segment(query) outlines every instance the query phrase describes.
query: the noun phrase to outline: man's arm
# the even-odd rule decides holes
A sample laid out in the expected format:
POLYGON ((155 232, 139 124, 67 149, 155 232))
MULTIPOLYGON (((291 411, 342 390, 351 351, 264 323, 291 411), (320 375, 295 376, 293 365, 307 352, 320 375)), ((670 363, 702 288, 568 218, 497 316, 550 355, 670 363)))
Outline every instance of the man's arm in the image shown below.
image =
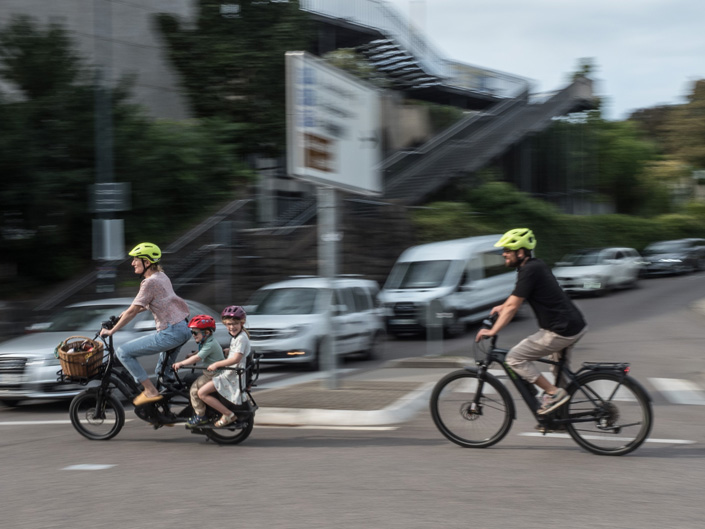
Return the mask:
POLYGON ((486 337, 490 337, 494 336, 512 320, 523 303, 524 299, 515 295, 510 295, 505 302, 501 305, 492 309, 492 313, 498 313, 499 315, 497 320, 491 329, 480 329, 476 336, 476 342, 477 342, 486 337))

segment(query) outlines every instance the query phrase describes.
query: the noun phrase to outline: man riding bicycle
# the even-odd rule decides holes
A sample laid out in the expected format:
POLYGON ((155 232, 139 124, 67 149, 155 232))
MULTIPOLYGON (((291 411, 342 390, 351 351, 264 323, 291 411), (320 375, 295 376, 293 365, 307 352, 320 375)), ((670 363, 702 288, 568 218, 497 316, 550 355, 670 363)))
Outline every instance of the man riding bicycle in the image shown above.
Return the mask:
POLYGON ((539 372, 533 361, 550 354, 555 361, 565 349, 566 360, 569 351, 588 329, 582 314, 559 285, 548 266, 543 261, 532 256, 532 251, 536 245, 536 239, 531 229, 520 228, 507 231, 494 246, 502 248, 506 266, 518 269, 514 291, 503 304, 492 308, 491 313, 499 315, 491 329, 480 329, 476 336, 476 341, 494 336, 512 320, 525 300, 529 302, 541 328, 511 348, 506 357, 506 363, 525 380, 538 386, 544 391, 543 403, 537 414, 545 415, 552 412, 567 402, 569 398, 565 389, 557 387, 539 372))

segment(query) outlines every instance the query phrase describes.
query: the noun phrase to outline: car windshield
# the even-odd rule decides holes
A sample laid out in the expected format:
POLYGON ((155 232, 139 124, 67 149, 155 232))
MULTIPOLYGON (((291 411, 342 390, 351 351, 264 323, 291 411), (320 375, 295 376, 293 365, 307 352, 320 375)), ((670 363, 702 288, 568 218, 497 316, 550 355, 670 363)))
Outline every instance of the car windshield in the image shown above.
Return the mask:
POLYGON ((431 261, 402 262, 395 265, 386 288, 393 289, 412 289, 435 288, 442 284, 448 271, 451 261, 449 260, 436 260, 431 261))
POLYGON ((564 256, 561 262, 568 266, 588 266, 600 264, 602 260, 600 256, 600 250, 596 250, 594 251, 588 251, 571 254, 564 256))
POLYGON ((646 247, 644 251, 644 255, 658 254, 669 253, 675 253, 684 250, 686 246, 685 243, 678 241, 668 241, 653 244, 646 247))
POLYGON ((312 288, 280 288, 261 290, 255 294, 249 304, 250 308, 249 313, 253 315, 280 315, 311 314, 315 312, 322 312, 321 308, 316 305, 317 294, 323 290, 312 288))
POLYGON ((102 322, 108 320, 112 315, 118 316, 129 307, 128 306, 106 305, 90 305, 92 306, 69 307, 55 314, 47 325, 42 327, 42 331, 57 332, 92 331, 97 332, 100 328, 102 322))

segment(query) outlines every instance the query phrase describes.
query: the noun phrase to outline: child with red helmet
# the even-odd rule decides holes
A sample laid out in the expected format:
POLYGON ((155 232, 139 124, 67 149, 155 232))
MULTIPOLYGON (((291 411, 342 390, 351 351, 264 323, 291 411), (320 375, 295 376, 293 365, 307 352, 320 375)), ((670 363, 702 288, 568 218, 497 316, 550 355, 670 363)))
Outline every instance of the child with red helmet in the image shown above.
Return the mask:
MULTIPOLYGON (((242 398, 239 375, 236 370, 230 369, 216 375, 198 390, 198 397, 209 406, 223 414, 215 424, 216 427, 223 427, 237 420, 237 416, 221 403, 213 393, 217 392, 227 400, 237 405, 242 404, 242 398)), ((246 314, 243 308, 238 306, 229 306, 223 310, 221 316, 223 323, 232 337, 228 351, 228 357, 224 360, 213 363, 208 368, 209 372, 225 367, 246 367, 247 358, 251 353, 251 349, 248 331, 244 327, 246 320, 246 314)))
MULTIPOLYGON (((188 326, 198 346, 198 352, 173 365, 174 370, 178 371, 181 367, 201 362, 210 365, 225 359, 223 351, 219 343, 215 340, 214 335, 216 324, 215 319, 207 315, 197 315, 189 322, 188 326)), ((190 388, 190 399, 195 414, 186 422, 189 427, 200 426, 208 423, 206 411, 206 405, 198 396, 199 389, 212 380, 216 374, 215 370, 203 370, 202 374, 194 381, 190 388)))

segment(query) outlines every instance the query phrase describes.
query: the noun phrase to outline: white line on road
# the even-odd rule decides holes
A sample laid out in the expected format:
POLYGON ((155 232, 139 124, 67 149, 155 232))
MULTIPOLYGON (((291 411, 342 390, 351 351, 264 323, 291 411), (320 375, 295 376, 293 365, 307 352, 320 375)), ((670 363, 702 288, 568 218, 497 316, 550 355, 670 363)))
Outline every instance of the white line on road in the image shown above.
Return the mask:
POLYGON ((72 465, 64 468, 61 470, 103 470, 111 468, 117 465, 113 464, 78 464, 76 465, 72 465))
POLYGON ((399 426, 325 426, 303 425, 296 426, 278 425, 256 425, 257 429, 300 429, 333 430, 364 431, 390 431, 397 430, 399 426))
POLYGON ((649 378, 649 380, 654 386, 669 402, 677 404, 698 405, 705 405, 705 394, 698 385, 691 381, 682 379, 660 378, 649 378))
MULTIPOLYGON (((695 444, 697 441, 680 439, 669 439, 649 438, 644 442, 667 444, 695 444)), ((546 437, 568 439, 572 438, 567 434, 551 433, 543 434, 539 432, 524 432, 517 435, 529 437, 546 437)), ((632 438, 611 437, 607 438, 599 436, 581 436, 587 440, 599 440, 630 441, 632 438)))

